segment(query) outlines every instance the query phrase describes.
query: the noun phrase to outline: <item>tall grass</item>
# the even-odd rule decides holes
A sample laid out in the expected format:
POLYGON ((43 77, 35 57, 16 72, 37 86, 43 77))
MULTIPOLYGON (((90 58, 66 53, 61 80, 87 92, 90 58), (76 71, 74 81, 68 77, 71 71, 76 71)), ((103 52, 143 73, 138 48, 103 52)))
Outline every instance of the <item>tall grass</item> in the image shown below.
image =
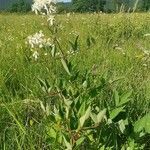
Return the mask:
MULTIPOLYGON (((117 90, 119 97, 128 91, 132 91, 130 97, 130 101, 126 106, 125 112, 130 122, 128 128, 133 127, 133 123, 146 114, 149 113, 150 105, 150 43, 150 15, 145 13, 140 13, 128 14, 120 13, 118 14, 82 14, 60 15, 56 16, 60 22, 59 31, 57 35, 62 48, 66 53, 70 46, 67 41, 74 41, 77 35, 79 35, 78 44, 78 53, 68 58, 74 67, 79 73, 79 77, 77 82, 71 88, 66 81, 70 79, 59 61, 54 61, 53 58, 43 55, 40 58, 37 62, 32 59, 29 46, 25 42, 28 36, 42 29, 46 36, 51 36, 45 19, 34 15, 4 14, 0 14, 0 89, 0 149, 64 149, 63 145, 59 145, 56 140, 51 139, 50 126, 52 125, 50 122, 51 118, 45 116, 44 107, 48 102, 50 106, 58 102, 58 97, 53 90, 50 96, 42 91, 39 79, 43 81, 47 80, 50 85, 56 84, 54 80, 56 76, 64 82, 62 88, 67 88, 65 92, 72 90, 77 90, 81 88, 80 85, 85 79, 89 80, 90 87, 95 87, 104 83, 102 90, 97 90, 96 95, 89 95, 83 90, 81 95, 82 99, 90 99, 102 109, 107 108, 115 108, 114 96, 117 90)), ((105 148, 111 145, 113 150, 121 148, 116 144, 119 140, 117 136, 121 134, 116 132, 115 138, 111 139, 106 135, 104 142, 95 138, 95 143, 91 143, 89 147, 84 146, 89 142, 87 141, 78 149, 93 149, 102 148, 101 143, 106 143, 105 148)), ((142 144, 148 148, 149 136, 147 132, 143 139, 133 137, 134 141, 137 145, 138 150, 142 144)), ((120 143, 124 144, 132 139, 132 135, 128 136, 124 134, 120 143)), ((100 137, 101 132, 97 128, 97 138, 100 137)))

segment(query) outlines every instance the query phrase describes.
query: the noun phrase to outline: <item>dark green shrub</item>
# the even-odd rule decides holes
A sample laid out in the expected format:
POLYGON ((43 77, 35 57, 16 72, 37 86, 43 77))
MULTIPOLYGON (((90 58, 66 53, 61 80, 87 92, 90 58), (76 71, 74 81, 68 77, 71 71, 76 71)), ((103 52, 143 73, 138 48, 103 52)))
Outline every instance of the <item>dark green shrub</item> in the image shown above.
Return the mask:
POLYGON ((10 9, 10 12, 27 12, 31 10, 31 4, 30 3, 25 1, 26 0, 19 0, 14 3, 12 5, 10 9))

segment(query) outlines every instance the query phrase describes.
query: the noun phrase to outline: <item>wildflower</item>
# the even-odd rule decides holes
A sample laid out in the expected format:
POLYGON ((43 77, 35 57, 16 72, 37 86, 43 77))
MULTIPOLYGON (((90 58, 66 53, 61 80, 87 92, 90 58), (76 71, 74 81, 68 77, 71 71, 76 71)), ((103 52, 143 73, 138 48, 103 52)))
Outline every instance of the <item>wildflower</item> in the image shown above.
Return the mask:
POLYGON ((71 51, 67 51, 67 54, 74 54, 74 51, 70 50, 71 51))
POLYGON ((36 47, 41 48, 43 48, 45 46, 51 46, 52 45, 51 42, 50 38, 46 39, 42 31, 38 31, 40 32, 33 34, 35 35, 29 36, 28 36, 27 40, 28 38, 28 42, 32 49, 33 48, 38 48, 36 47))
POLYGON ((47 20, 48 21, 50 26, 53 26, 55 21, 55 17, 52 15, 51 14, 47 20))
POLYGON ((54 0, 34 0, 34 2, 32 6, 32 12, 33 10, 36 14, 40 14, 38 13, 43 14, 45 15, 46 13, 48 15, 56 12, 56 7, 53 5, 57 2, 54 0))
POLYGON ((36 51, 35 50, 32 56, 34 57, 34 58, 36 62, 39 56, 39 53, 36 51))

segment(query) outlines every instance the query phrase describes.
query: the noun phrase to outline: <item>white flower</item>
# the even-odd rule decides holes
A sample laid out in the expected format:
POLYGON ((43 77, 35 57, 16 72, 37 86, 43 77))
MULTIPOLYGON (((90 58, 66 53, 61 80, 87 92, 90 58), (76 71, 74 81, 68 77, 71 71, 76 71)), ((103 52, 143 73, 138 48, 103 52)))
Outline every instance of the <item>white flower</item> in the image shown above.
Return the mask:
POLYGON ((74 54, 74 51, 70 50, 71 51, 67 51, 67 54, 74 54))
POLYGON ((45 15, 45 11, 47 15, 51 14, 55 12, 56 12, 56 7, 53 5, 57 2, 54 0, 34 0, 34 2, 32 6, 32 12, 33 10, 36 14, 40 13, 43 14, 44 13, 45 15))
POLYGON ((52 15, 51 14, 47 20, 48 21, 50 26, 53 26, 55 21, 55 17, 52 15))
POLYGON ((39 56, 39 53, 36 51, 35 50, 32 56, 34 57, 34 58, 36 62, 39 56))
POLYGON ((50 38, 46 39, 42 31, 38 31, 40 32, 33 34, 35 35, 29 36, 28 36, 27 40, 28 38, 28 42, 32 49, 33 48, 43 48, 45 46, 51 46, 52 45, 51 42, 50 38))

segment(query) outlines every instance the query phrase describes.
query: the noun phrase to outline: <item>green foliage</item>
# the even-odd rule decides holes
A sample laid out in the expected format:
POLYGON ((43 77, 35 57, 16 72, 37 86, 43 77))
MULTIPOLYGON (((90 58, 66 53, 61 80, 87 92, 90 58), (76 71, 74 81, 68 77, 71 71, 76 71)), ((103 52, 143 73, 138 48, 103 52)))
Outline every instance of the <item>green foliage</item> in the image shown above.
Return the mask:
POLYGON ((23 13, 30 11, 31 9, 31 4, 30 3, 25 1, 26 0, 17 0, 17 2, 13 3, 10 9, 10 12, 25 12, 23 13))
POLYGON ((142 9, 145 11, 149 11, 150 9, 150 1, 148 0, 143 0, 142 9))
POLYGON ((149 149, 149 120, 150 92, 149 94, 150 85, 149 80, 150 74, 149 51, 149 38, 148 34, 150 30, 149 14, 120 14, 115 15, 93 14, 70 14, 70 16, 62 15, 58 15, 57 18, 61 23, 57 25, 57 29, 51 27, 50 31, 46 26, 48 24, 41 18, 39 23, 39 16, 35 16, 33 21, 33 15, 18 15, 10 14, 0 15, 1 24, 0 29, 1 33, 0 38, 0 46, 1 52, 0 59, 3 63, 0 63, 0 131, 0 149, 48 149, 61 150, 68 149, 78 150, 83 149, 96 150, 98 149, 103 150, 117 149, 121 150, 130 149, 149 149), (53 39, 54 43, 54 47, 42 49, 48 55, 41 55, 36 62, 32 57, 29 47, 24 43, 27 36, 42 29, 45 34, 53 39), (74 52, 72 54, 68 53, 68 49, 74 52), (56 55, 59 51, 60 55, 56 55))
POLYGON ((68 11, 68 13, 73 11, 72 7, 72 3, 68 3, 58 2, 57 5, 57 12, 60 13, 67 13, 68 11))
POLYGON ((100 11, 104 11, 104 6, 106 2, 104 1, 106 0, 73 0, 72 3, 73 3, 73 7, 74 11, 83 12, 87 12, 100 11))

